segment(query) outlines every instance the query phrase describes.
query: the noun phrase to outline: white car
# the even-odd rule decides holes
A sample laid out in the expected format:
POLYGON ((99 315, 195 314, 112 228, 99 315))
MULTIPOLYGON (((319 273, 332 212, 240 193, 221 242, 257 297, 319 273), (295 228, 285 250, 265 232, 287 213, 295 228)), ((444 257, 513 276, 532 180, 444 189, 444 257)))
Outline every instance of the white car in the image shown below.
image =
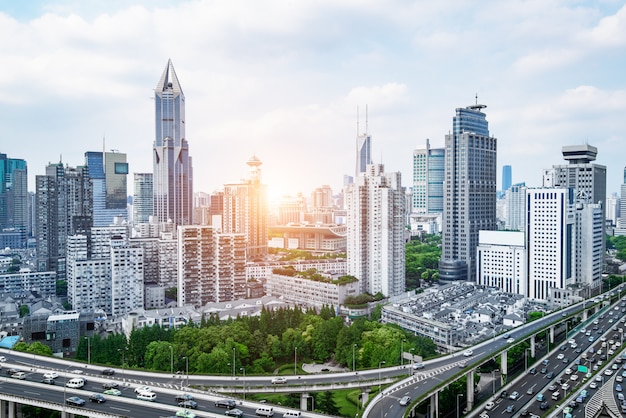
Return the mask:
POLYGON ((485 405, 485 410, 488 410, 489 411, 493 409, 495 405, 495 403, 491 401, 489 402, 485 405))
POLYGON ((515 340, 514 338, 510 338, 505 342, 509 343, 513 343, 515 340))
POLYGON ((142 386, 135 388, 134 392, 138 394, 140 393, 151 392, 152 392, 152 389, 150 387, 146 386, 142 386))
POLYGON ((573 374, 570 376, 570 380, 572 381, 576 381, 578 380, 578 376, 577 374, 573 374))
POLYGON ((597 387, 597 383, 594 381, 592 381, 589 385, 590 388, 592 389, 596 389, 597 387))
POLYGON ((47 379, 54 379, 58 378, 58 373, 52 371, 44 374, 43 377, 47 379))
POLYGON ((464 356, 468 357, 473 355, 473 351, 470 349, 466 350, 463 354, 464 356))
POLYGON ((562 360, 564 358, 564 354, 561 353, 557 355, 557 360, 562 360))
POLYGON ((0 356, 0 362, 6 362, 7 360, 5 356, 0 356))
POLYGON ((271 381, 272 384, 283 384, 287 382, 287 380, 286 378, 281 376, 278 376, 271 379, 271 381))
POLYGON ((79 369, 73 369, 75 370, 71 370, 70 373, 77 374, 83 374, 83 371, 79 369))

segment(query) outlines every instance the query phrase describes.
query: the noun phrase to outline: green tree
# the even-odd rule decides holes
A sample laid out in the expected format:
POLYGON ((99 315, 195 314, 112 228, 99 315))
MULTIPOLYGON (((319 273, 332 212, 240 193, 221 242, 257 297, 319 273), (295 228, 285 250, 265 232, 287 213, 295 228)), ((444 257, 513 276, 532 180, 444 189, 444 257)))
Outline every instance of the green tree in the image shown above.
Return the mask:
POLYGON ((20 304, 19 312, 20 318, 22 318, 30 313, 30 310, 28 306, 29 305, 23 304, 21 306, 20 304))
POLYGON ((338 406, 331 391, 323 391, 325 392, 318 393, 315 397, 316 400, 315 403, 316 410, 334 416, 341 416, 340 411, 338 406))

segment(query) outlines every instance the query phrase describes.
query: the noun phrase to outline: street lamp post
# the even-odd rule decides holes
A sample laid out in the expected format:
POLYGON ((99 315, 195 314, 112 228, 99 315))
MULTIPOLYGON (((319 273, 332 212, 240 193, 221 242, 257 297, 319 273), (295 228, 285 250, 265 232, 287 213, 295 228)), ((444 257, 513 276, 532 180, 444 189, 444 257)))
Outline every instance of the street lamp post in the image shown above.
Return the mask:
POLYGON ((298 346, 294 347, 294 375, 297 375, 297 347, 298 346))
POLYGON ((88 346, 88 363, 89 365, 91 360, 90 349, 90 338, 89 336, 85 336, 86 340, 87 338, 88 346))
POLYGON ((358 344, 353 344, 353 363, 352 361, 353 365, 353 372, 355 372, 355 349, 357 345, 358 344))
POLYGON ((465 396, 462 393, 461 394, 457 394, 457 402, 456 417, 459 418, 459 408, 460 410, 459 403, 459 398, 465 396))
POLYGON ((186 386, 188 389, 189 385, 189 375, 188 360, 189 360, 187 356, 185 356, 186 366, 186 386))
POLYGON ((525 370, 524 368, 525 372, 528 368, 528 360, 527 356, 528 352, 530 349, 531 348, 526 348, 525 351, 525 370))
POLYGON ((170 344, 169 348, 170 350, 170 374, 173 375, 173 348, 170 344))
POLYGON ((495 369, 493 370, 492 371, 492 395, 496 396, 495 395, 495 373, 500 371, 498 370, 500 369, 495 369))
POLYGON ((243 398, 245 401, 246 397, 246 377, 245 368, 241 367, 240 370, 243 374, 243 398))
POLYGON ((236 349, 237 348, 233 347, 233 357, 232 372, 233 380, 235 376, 235 369, 236 353, 236 349))
POLYGON ((380 361, 379 364, 378 369, 379 373, 379 393, 381 393, 381 369, 382 365, 386 363, 384 360, 380 361))

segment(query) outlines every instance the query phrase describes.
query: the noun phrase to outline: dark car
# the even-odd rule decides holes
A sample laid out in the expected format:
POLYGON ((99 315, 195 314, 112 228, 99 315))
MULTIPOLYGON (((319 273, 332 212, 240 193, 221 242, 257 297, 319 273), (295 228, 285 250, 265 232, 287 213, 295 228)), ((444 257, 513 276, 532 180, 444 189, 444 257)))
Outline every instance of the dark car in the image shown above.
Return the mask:
POLYGON ((66 404, 76 406, 84 406, 86 403, 87 402, 83 399, 77 396, 73 396, 66 399, 66 404))
POLYGON ((508 405, 505 410, 508 413, 513 413, 515 410, 515 406, 511 404, 512 405, 508 405))
POLYGON ((215 404, 216 407, 226 408, 230 409, 235 408, 236 404, 237 403, 233 400, 229 399, 222 399, 215 402, 215 404))
POLYGON ((89 399, 91 402, 95 402, 99 404, 102 403, 103 403, 107 400, 106 399, 103 395, 98 393, 93 393, 95 394, 90 395, 89 399))
POLYGON ((540 409, 543 410, 549 409, 548 408, 549 406, 547 402, 542 402, 540 405, 540 409))
POLYGON ((546 374, 546 378, 551 379, 553 378, 554 374, 553 372, 549 372, 546 374))
POLYGON ((243 411, 235 408, 236 409, 230 409, 226 411, 225 412, 224 414, 228 416, 241 417, 245 416, 244 415, 243 411))
POLYGON ((501 392, 500 396, 501 398, 505 398, 508 397, 509 394, 508 391, 505 390, 501 392))
POLYGON ((106 382, 102 384, 103 389, 113 389, 118 388, 119 384, 116 382, 106 382))
POLYGON ((540 372, 541 374, 545 374, 547 373, 547 369, 548 368, 545 367, 541 368, 540 372))
POLYGON ((55 380, 52 378, 45 378, 40 382, 47 384, 53 385, 55 384, 55 380))
POLYGON ((187 394, 180 394, 175 397, 176 402, 181 402, 189 400, 194 400, 194 399, 193 395, 187 394))
POLYGON ((567 363, 569 362, 569 358, 568 357, 564 357, 563 359, 563 363, 567 363))
POLYGON ((532 375, 536 374, 536 369, 535 367, 531 367, 533 368, 529 369, 528 373, 530 374, 534 374, 532 375))
POLYGON ((116 370, 108 368, 110 369, 103 369, 101 373, 103 374, 101 375, 106 375, 111 376, 115 374, 115 371, 116 370))
POLYGON ((184 400, 186 401, 179 402, 178 405, 180 407, 185 408, 196 409, 198 405, 196 401, 192 400, 184 400))
POLYGON ((562 345, 560 348, 561 352, 562 351, 567 349, 567 345, 562 345))
POLYGON ((21 372, 21 370, 14 368, 10 368, 12 369, 7 369, 6 373, 8 374, 6 375, 12 376, 17 373, 20 372, 21 372))

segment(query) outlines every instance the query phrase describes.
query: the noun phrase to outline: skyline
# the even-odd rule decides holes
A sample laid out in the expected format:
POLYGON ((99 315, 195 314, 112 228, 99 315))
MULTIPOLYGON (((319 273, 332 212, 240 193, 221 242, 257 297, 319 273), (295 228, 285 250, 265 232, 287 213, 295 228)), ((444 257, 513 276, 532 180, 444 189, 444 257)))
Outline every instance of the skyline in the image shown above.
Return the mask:
POLYGON ((541 170, 563 162, 561 147, 586 143, 598 147, 597 163, 607 165, 607 195, 618 191, 623 179, 625 144, 621 122, 626 110, 626 86, 621 72, 626 56, 626 6, 620 1, 580 2, 481 2, 479 7, 455 1, 436 3, 300 2, 296 5, 273 1, 216 3, 203 1, 105 2, 83 4, 73 1, 0 2, 0 34, 7 42, 0 43, 4 73, 0 81, 0 99, 5 139, 0 152, 28 161, 30 191, 34 190, 34 175, 43 174, 48 163, 84 164, 84 152, 97 151, 115 149, 127 154, 130 172, 152 172, 152 147, 154 135, 154 84, 171 58, 186 96, 187 138, 194 163, 194 191, 211 192, 247 176, 246 162, 254 154, 262 161, 262 180, 272 195, 307 193, 326 183, 338 193, 344 174, 354 175, 357 135, 365 132, 365 106, 374 162, 383 163, 387 172, 401 171, 403 187, 412 187, 412 150, 424 147, 428 137, 433 148, 443 147, 456 108, 479 102, 488 106, 485 110, 491 134, 498 139, 498 189, 503 165, 512 165, 512 184, 524 181, 531 187, 541 186, 541 170))

